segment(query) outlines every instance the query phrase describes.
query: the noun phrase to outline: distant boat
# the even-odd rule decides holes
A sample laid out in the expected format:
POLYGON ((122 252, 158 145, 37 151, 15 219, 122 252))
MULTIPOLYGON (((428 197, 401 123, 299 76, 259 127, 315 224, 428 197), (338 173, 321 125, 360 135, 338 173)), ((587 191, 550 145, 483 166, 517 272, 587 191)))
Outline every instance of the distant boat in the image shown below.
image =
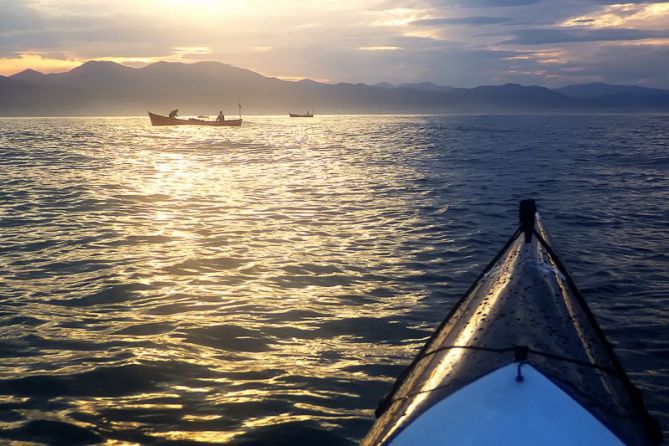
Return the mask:
POLYGON ((148 112, 152 126, 174 126, 185 125, 208 126, 235 126, 237 127, 242 125, 242 119, 226 120, 222 121, 197 119, 193 118, 186 119, 172 118, 148 112))
POLYGON ((293 113, 289 113, 289 116, 292 118, 309 118, 314 117, 313 113, 312 112, 308 112, 305 114, 293 113))
POLYGON ((209 116, 207 115, 198 115, 197 117, 200 119, 209 119, 209 116))

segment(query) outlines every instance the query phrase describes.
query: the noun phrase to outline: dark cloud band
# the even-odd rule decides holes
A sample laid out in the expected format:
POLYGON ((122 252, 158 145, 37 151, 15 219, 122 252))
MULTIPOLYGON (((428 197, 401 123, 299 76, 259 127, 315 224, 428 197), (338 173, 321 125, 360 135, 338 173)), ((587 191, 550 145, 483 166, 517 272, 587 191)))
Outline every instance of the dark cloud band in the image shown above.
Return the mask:
POLYGON ((410 23, 411 25, 420 26, 431 26, 458 25, 467 25, 472 26, 502 24, 511 22, 513 19, 506 17, 478 16, 468 16, 470 17, 450 18, 442 18, 418 20, 410 23))
POLYGON ((664 38, 669 37, 669 31, 642 30, 638 29, 620 28, 594 29, 566 28, 554 29, 556 28, 544 28, 540 29, 528 29, 515 31, 513 38, 502 42, 506 44, 527 45, 538 45, 564 43, 611 41, 632 41, 655 38, 664 38))

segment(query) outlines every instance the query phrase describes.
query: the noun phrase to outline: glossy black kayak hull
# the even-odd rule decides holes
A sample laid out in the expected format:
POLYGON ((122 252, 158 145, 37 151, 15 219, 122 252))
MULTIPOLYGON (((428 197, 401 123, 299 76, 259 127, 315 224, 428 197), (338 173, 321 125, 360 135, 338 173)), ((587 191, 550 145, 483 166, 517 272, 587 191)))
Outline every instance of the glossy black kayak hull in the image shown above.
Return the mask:
MULTIPOLYGON (((367 446, 407 444, 402 435, 420 422, 423 429, 442 429, 425 423, 429 411, 456 395, 468 405, 477 403, 472 399, 463 398, 462 389, 482 388, 483 379, 506 367, 518 367, 518 373, 522 372, 522 365, 532 368, 585 410, 586 414, 611 433, 612 444, 643 445, 659 445, 661 437, 657 424, 649 415, 638 392, 630 381, 570 276, 547 242, 547 235, 539 220, 534 227, 534 212, 531 213, 532 227, 519 229, 440 326, 377 410, 378 419, 361 444, 367 446)), ((495 426, 483 418, 480 425, 468 423, 469 428, 487 429, 493 435, 495 426)), ((488 398, 487 406, 505 404, 490 396, 478 393, 478 398, 488 398)), ((547 415, 537 414, 534 419, 537 423, 550 423, 547 415)), ((524 444, 521 431, 515 444, 524 444)), ((465 443, 471 445, 480 444, 470 438, 465 443)), ((449 423, 449 418, 442 418, 442 427, 449 423)), ((499 430, 508 433, 508 423, 499 430)))

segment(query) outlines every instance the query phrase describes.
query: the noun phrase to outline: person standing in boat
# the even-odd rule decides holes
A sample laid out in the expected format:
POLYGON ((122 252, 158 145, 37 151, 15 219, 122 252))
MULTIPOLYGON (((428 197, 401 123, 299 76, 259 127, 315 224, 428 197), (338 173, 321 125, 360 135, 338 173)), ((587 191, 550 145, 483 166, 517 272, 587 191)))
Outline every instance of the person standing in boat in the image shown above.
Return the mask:
POLYGON ((175 109, 171 111, 168 116, 170 117, 168 118, 176 118, 178 115, 178 109, 175 109))
POLYGON ((225 119, 224 115, 222 111, 219 111, 219 113, 216 119, 216 121, 221 122, 225 120, 225 119))

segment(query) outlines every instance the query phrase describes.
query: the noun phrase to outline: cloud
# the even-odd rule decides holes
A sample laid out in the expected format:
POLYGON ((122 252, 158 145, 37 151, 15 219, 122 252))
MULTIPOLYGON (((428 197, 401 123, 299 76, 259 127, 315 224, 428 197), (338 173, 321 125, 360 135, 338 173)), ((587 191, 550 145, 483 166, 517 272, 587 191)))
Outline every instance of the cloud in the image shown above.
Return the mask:
POLYGON ((586 80, 644 83, 669 87, 669 70, 664 60, 669 43, 669 2, 633 0, 617 1, 601 0, 343 0, 328 2, 313 0, 256 0, 249 2, 194 0, 200 7, 183 0, 97 0, 93 3, 79 0, 0 0, 0 59, 0 74, 28 67, 33 62, 50 70, 90 59, 106 59, 135 65, 156 60, 216 60, 247 68, 272 76, 358 82, 390 81, 396 83, 424 81, 461 86, 510 82, 554 85, 586 80))
POLYGON ((579 74, 595 77, 602 81, 623 84, 635 84, 668 88, 667 73, 669 73, 669 46, 649 44, 650 45, 614 45, 598 48, 591 57, 583 60, 576 60, 566 68, 577 68, 579 74))
POLYGON ((39 13, 24 2, 19 2, 15 0, 0 0, 0 31, 4 34, 15 31, 30 29, 36 26, 45 25, 39 13))
MULTIPOLYGON (((594 82, 606 82, 616 84, 628 84, 665 88, 669 87, 666 74, 669 70, 669 46, 641 43, 634 45, 612 43, 605 46, 592 46, 562 51, 557 56, 559 63, 550 65, 550 72, 553 77, 553 85, 558 86, 568 84, 594 82), (621 64, 621 60, 628 63, 621 64)), ((537 62, 541 63, 542 54, 535 54, 537 62)))
POLYGON ((563 22, 561 26, 586 26, 598 28, 625 27, 652 29, 661 29, 666 28, 669 24, 669 2, 664 3, 646 4, 635 4, 627 3, 623 4, 609 5, 585 15, 571 18, 563 22))
POLYGON ((513 19, 506 17, 478 16, 467 16, 469 17, 449 18, 444 18, 424 19, 411 22, 410 25, 421 26, 430 26, 453 25, 470 25, 474 26, 481 25, 491 25, 511 22, 513 19))
MULTIPOLYGON (((515 7, 533 5, 540 3, 546 4, 550 2, 549 0, 431 0, 427 2, 433 7, 446 8, 460 7, 477 8, 496 8, 515 7)), ((579 2, 583 4, 606 5, 620 4, 621 0, 584 0, 579 2)), ((662 3, 667 0, 624 0, 624 4, 643 4, 662 3)), ((564 7, 570 8, 570 2, 563 0, 551 0, 562 5, 564 7)))
POLYGON ((621 3, 621 0, 590 0, 588 1, 595 4, 606 5, 631 4, 650 4, 665 3, 667 0, 623 0, 621 3))
POLYGON ((669 37, 669 31, 662 31, 631 29, 621 28, 599 29, 550 28, 543 28, 539 29, 527 29, 515 31, 513 38, 502 42, 506 44, 527 45, 540 45, 562 43, 590 42, 607 41, 631 41, 654 38, 669 37))
POLYGON ((375 47, 362 47, 358 48, 359 50, 364 51, 395 51, 403 49, 401 47, 393 46, 377 46, 375 47))
POLYGON ((506 7, 510 7, 532 5, 542 1, 540 0, 433 0, 429 2, 434 6, 443 8, 458 7, 477 8, 506 7))

